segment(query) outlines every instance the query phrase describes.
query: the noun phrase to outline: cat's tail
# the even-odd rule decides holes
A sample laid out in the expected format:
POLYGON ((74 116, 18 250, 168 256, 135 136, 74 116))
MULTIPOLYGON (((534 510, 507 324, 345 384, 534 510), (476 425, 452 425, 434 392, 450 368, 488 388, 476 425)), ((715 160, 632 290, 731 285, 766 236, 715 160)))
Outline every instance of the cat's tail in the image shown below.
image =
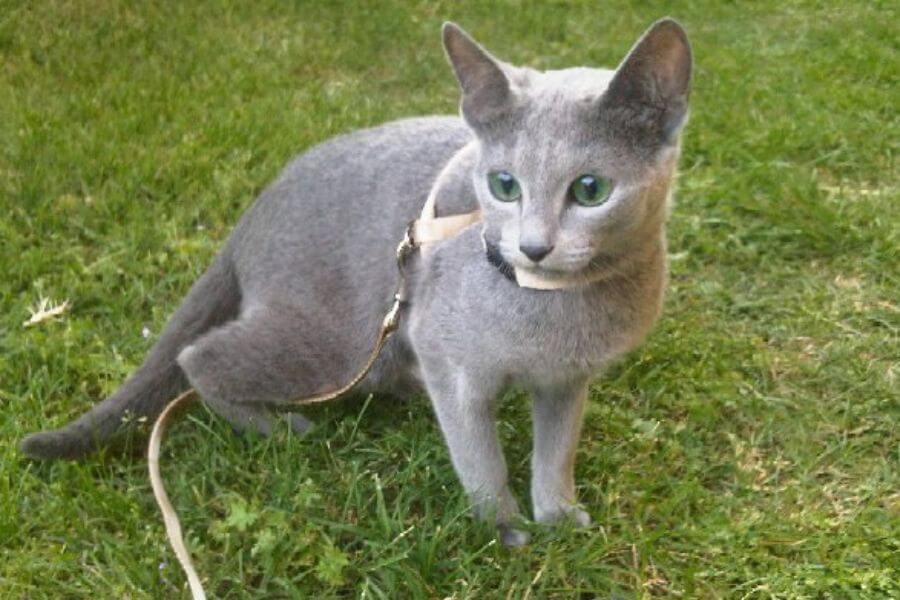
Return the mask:
POLYGON ((142 417, 152 422, 163 409, 168 401, 188 388, 187 379, 176 362, 177 355, 186 346, 209 329, 235 318, 239 310, 241 296, 238 282, 228 257, 220 254, 211 266, 194 284, 180 307, 171 318, 158 341, 150 351, 142 366, 112 395, 76 420, 62 428, 32 434, 23 439, 19 448, 28 456, 37 459, 79 459, 100 448, 116 433, 142 417))

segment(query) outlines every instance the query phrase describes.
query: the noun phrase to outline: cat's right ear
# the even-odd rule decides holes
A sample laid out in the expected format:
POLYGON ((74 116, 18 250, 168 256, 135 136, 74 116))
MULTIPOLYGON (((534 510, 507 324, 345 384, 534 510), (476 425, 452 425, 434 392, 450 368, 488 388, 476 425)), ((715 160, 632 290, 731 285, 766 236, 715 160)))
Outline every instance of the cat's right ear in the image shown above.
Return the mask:
POLYGON ((651 107, 655 112, 655 127, 666 142, 675 138, 683 125, 687 115, 691 81, 692 63, 691 49, 686 33, 680 24, 672 19, 666 18, 654 23, 635 45, 617 70, 604 96, 606 107, 625 106, 640 106, 651 107))
POLYGON ((443 44, 462 91, 461 107, 463 116, 470 126, 477 130, 483 130, 499 120, 508 112, 513 103, 513 95, 509 80, 499 62, 459 27, 451 22, 445 22, 442 29, 443 44))

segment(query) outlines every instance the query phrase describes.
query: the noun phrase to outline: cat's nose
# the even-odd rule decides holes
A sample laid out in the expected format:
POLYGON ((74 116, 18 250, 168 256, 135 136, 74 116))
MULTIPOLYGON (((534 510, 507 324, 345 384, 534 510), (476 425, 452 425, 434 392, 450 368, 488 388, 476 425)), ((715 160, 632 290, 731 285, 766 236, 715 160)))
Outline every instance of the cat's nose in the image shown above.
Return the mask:
POLYGON ((531 260, 536 263, 540 262, 545 257, 553 250, 553 246, 543 245, 528 245, 524 244, 519 246, 520 251, 531 260))

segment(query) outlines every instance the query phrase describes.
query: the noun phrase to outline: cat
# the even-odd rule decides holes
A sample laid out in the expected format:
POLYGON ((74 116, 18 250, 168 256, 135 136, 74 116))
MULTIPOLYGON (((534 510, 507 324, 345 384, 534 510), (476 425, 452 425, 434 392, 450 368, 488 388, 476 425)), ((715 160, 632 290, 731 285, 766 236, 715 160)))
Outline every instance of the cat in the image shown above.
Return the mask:
MULTIPOLYGON (((666 220, 691 84, 692 54, 685 31, 668 17, 650 26, 616 70, 577 68, 541 72, 500 62, 455 24, 443 24, 443 45, 461 89, 460 115, 404 119, 331 139, 294 159, 246 212, 208 270, 197 280, 140 368, 110 397, 62 429, 31 434, 20 443, 23 453, 37 459, 80 458, 105 444, 122 427, 125 416, 155 418, 170 398, 192 386, 212 409, 240 430, 272 431, 274 407, 290 399, 341 387, 365 361, 397 282, 394 248, 431 193, 438 216, 481 210, 481 221, 410 259, 404 322, 363 383, 363 389, 409 392, 424 387, 436 414, 453 466, 478 515, 495 525, 503 544, 525 544, 529 536, 515 526, 521 511, 507 484, 507 469, 495 428, 495 405, 505 388, 520 385, 533 397, 532 505, 535 521, 552 524, 566 518, 584 526, 591 521, 575 497, 574 463, 589 383, 605 366, 642 342, 661 310, 666 280, 666 220), (564 288, 540 291, 517 284, 517 272, 564 288)), ((295 412, 290 424, 301 433, 312 424, 295 412)))

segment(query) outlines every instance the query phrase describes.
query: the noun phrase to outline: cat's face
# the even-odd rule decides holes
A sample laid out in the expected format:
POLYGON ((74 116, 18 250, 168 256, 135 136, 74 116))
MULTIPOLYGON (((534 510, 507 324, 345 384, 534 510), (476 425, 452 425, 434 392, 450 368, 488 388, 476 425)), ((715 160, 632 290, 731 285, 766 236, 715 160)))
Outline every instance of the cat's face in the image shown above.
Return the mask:
POLYGON ((478 137, 479 157, 472 177, 483 213, 485 242, 515 267, 543 274, 582 274, 611 269, 635 248, 652 242, 665 218, 666 199, 678 149, 678 135, 686 116, 691 54, 681 27, 671 21, 663 21, 651 28, 616 71, 581 68, 542 73, 499 63, 453 26, 445 27, 445 44, 463 90, 462 113, 478 137))

